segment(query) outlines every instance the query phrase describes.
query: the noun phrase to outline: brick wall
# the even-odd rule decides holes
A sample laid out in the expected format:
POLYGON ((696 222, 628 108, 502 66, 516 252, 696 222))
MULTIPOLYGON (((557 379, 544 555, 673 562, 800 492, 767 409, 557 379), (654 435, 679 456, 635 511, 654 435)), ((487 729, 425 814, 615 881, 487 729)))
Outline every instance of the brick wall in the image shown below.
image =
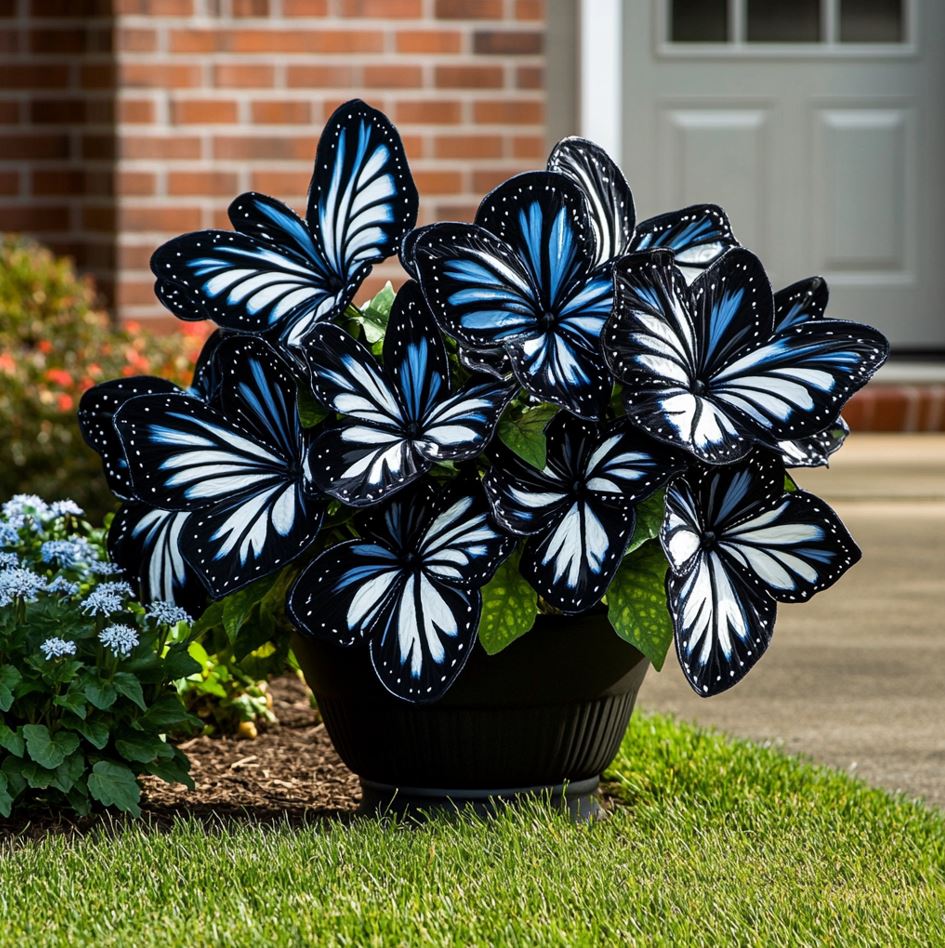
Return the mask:
MULTIPOLYGON (((302 212, 318 131, 336 104, 357 95, 388 113, 400 129, 421 195, 421 220, 470 218, 482 193, 512 173, 542 164, 545 158, 544 0, 27 0, 0 0, 0 54, 14 65, 15 92, 2 92, 0 113, 0 230, 27 230, 69 252, 108 284, 114 271, 114 303, 122 318, 160 317, 147 264, 152 249, 165 239, 187 230, 228 225, 225 212, 230 199, 248 188, 270 193, 302 212)), ((400 272, 395 265, 379 268, 367 291, 400 272)))

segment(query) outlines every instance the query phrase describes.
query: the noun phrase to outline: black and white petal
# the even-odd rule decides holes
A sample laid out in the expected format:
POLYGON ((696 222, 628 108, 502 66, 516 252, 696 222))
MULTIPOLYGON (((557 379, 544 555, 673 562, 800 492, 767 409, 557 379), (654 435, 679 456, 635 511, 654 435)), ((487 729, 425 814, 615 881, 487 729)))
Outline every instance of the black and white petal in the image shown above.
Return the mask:
POLYGON ((813 319, 819 319, 823 317, 829 298, 828 285, 822 277, 814 276, 799 281, 774 293, 775 317, 775 332, 780 332, 800 323, 813 319))

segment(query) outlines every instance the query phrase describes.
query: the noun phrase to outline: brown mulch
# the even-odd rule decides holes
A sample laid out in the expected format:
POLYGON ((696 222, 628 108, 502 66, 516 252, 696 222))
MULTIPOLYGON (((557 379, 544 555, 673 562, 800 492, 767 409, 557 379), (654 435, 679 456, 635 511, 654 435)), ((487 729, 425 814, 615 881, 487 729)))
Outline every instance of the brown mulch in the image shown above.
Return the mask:
MULTIPOLYGON (((288 821, 295 826, 328 818, 351 818, 361 798, 357 777, 343 765, 310 704, 307 687, 297 678, 288 676, 271 682, 273 709, 279 722, 251 741, 225 737, 197 737, 180 745, 191 761, 191 774, 197 786, 192 790, 151 777, 143 778, 142 811, 145 825, 158 829, 168 827, 177 817, 191 817, 216 825, 232 822, 274 823, 288 821)), ((78 819, 48 810, 34 810, 0 822, 0 837, 39 838, 50 833, 83 833, 95 828, 123 825, 122 818, 100 814, 78 819)))

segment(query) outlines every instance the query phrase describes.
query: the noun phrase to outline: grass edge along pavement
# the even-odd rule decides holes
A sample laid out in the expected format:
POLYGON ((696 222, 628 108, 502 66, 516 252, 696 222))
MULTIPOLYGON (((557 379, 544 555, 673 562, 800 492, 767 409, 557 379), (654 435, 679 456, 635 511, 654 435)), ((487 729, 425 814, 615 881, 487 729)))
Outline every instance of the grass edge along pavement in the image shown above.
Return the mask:
POLYGON ((239 821, 210 826, 186 817, 164 832, 131 822, 79 836, 55 835, 36 843, 7 838, 0 849, 0 943, 134 945, 330 944, 525 944, 672 943, 931 944, 945 929, 945 814, 867 786, 845 774, 656 715, 639 715, 632 724, 605 784, 615 800, 611 819, 579 827, 538 804, 509 809, 491 821, 438 819, 420 827, 386 820, 323 821, 299 828, 239 821))

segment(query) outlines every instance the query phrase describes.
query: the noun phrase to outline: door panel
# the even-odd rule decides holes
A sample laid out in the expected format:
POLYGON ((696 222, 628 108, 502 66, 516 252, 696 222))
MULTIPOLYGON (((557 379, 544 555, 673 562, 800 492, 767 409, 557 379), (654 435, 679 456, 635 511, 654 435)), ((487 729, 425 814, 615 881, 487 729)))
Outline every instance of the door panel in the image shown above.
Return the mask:
POLYGON ((816 14, 817 30, 804 26, 805 41, 791 41, 801 27, 783 12, 797 7, 793 0, 729 0, 724 8, 709 4, 701 17, 683 16, 690 0, 623 3, 622 159, 642 217, 699 202, 717 202, 728 210, 736 237, 762 257, 776 287, 819 272, 831 283, 831 314, 877 324, 900 350, 945 351, 945 310, 937 295, 939 272, 945 249, 945 187, 941 168, 945 167, 945 4, 936 0, 814 0, 805 6, 805 22, 816 14))

